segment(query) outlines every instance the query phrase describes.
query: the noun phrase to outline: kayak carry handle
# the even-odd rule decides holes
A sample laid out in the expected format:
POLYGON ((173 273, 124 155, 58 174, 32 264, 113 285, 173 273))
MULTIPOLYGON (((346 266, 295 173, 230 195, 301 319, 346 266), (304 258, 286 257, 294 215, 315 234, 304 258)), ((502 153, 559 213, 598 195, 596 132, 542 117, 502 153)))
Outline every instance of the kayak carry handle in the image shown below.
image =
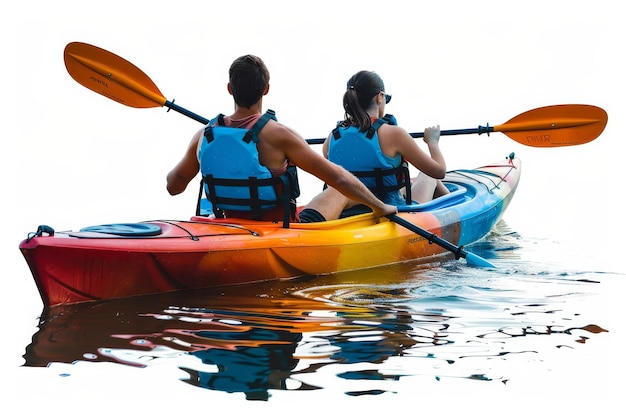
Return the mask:
POLYGON ((28 242, 34 238, 35 237, 41 237, 45 233, 49 236, 54 236, 55 231, 52 227, 45 225, 39 225, 36 232, 30 232, 27 236, 26 242, 27 241, 28 242))

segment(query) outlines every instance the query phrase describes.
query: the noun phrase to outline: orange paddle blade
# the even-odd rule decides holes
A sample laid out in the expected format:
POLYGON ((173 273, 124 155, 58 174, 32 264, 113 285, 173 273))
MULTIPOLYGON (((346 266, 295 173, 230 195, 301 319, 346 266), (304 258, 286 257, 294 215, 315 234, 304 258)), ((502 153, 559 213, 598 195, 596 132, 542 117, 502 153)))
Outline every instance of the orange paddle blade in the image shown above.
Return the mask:
POLYGON ((120 103, 132 107, 140 108, 161 107, 165 105, 166 99, 148 76, 133 64, 114 54, 98 47, 78 42, 74 42, 67 45, 64 51, 64 59, 67 70, 74 80, 89 89, 120 103))
POLYGON ((519 143, 534 147, 557 147, 579 145, 592 141, 602 133, 608 121, 608 115, 603 109, 591 105, 569 104, 543 107, 528 111, 517 116, 503 124, 493 127, 493 131, 502 132, 519 143))

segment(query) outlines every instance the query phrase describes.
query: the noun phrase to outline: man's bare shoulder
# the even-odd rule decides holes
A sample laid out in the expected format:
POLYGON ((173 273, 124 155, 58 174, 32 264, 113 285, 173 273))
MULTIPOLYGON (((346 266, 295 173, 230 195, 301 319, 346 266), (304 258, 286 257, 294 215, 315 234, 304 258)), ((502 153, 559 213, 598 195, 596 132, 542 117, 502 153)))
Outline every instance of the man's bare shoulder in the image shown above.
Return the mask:
POLYGON ((305 142, 302 136, 298 134, 295 130, 287 126, 275 121, 271 120, 261 132, 260 137, 269 142, 278 143, 284 143, 305 142))

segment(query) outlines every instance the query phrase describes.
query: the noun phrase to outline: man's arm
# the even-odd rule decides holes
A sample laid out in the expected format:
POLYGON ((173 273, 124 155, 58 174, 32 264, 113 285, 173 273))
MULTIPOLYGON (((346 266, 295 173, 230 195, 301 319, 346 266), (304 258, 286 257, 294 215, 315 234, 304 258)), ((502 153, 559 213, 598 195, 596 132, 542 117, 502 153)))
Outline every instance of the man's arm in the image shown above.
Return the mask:
POLYGON ((199 163, 197 153, 198 142, 203 131, 199 130, 193 137, 183 157, 173 169, 168 173, 166 178, 167 182, 166 188, 171 195, 176 195, 182 193, 186 188, 190 181, 196 176, 199 171, 199 163))

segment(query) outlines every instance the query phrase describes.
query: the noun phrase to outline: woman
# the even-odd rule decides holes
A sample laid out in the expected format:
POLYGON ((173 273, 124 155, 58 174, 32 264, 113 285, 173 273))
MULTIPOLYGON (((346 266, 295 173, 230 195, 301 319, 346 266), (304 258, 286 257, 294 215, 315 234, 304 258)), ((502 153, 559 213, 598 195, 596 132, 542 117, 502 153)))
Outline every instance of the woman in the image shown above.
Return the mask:
MULTIPOLYGON (((440 180, 446 175, 446 163, 439 146, 440 131, 439 126, 425 129, 424 140, 428 147, 429 153, 422 150, 408 132, 395 124, 395 118, 389 115, 385 116, 385 108, 392 96, 386 93, 383 81, 374 71, 361 71, 349 78, 343 100, 345 117, 332 132, 323 144, 323 152, 325 157, 352 172, 398 169, 406 161, 420 171, 417 177, 410 184, 410 196, 413 201, 423 203, 450 192, 440 180)), ((357 176, 385 203, 396 205, 405 204, 405 199, 396 175, 388 173, 381 178, 357 176)), ((313 207, 317 204, 328 206, 328 200, 335 200, 335 213, 338 217, 343 209, 352 207, 358 203, 343 197, 331 187, 317 197, 319 202, 311 201, 313 207)))

